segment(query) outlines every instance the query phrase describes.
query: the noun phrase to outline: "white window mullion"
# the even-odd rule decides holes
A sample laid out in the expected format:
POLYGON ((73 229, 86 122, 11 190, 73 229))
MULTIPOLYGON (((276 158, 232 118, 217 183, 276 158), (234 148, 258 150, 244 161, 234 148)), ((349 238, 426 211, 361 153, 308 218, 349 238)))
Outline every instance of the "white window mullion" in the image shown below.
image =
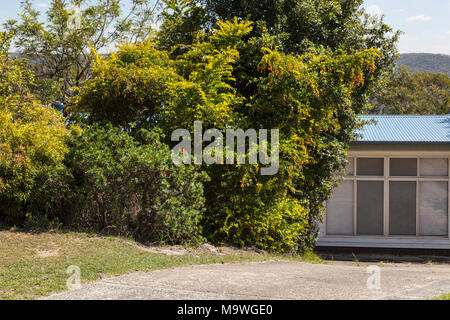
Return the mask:
POLYGON ((417 179, 416 186, 416 236, 419 236, 419 221, 420 223, 419 216, 419 191, 420 193, 419 185, 420 181, 418 180, 417 179))
POLYGON ((353 218, 354 216, 353 223, 353 235, 356 236, 357 234, 357 159, 359 158, 355 157, 354 158, 354 195, 353 218))
POLYGON ((420 182, 420 173, 421 163, 421 159, 419 156, 417 159, 417 177, 418 179, 416 183, 416 236, 419 236, 419 222, 420 224, 419 215, 419 194, 420 190, 419 186, 420 182))
POLYGON ((448 159, 448 169, 447 182, 448 196, 447 213, 447 219, 448 227, 447 229, 448 233, 448 237, 450 240, 450 185, 449 181, 450 171, 450 158, 446 158, 448 159))
POLYGON ((390 158, 385 156, 384 161, 384 212, 383 219, 384 235, 386 238, 389 234, 389 181, 388 177, 390 172, 390 158))

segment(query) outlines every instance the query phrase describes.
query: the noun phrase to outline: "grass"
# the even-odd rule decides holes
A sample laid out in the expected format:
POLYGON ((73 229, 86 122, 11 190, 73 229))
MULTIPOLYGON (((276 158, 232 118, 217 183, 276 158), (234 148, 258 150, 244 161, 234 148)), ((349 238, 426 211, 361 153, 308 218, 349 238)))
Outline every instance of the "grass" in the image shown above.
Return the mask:
POLYGON ((10 231, 0 231, 0 299, 33 299, 61 291, 66 290, 66 281, 70 275, 65 272, 70 265, 77 265, 81 270, 82 283, 98 280, 105 276, 113 276, 136 271, 149 271, 166 268, 197 264, 225 263, 262 261, 276 259, 302 261, 321 264, 322 260, 313 253, 308 253, 302 256, 279 256, 245 250, 232 250, 224 255, 216 255, 209 253, 200 253, 175 256, 171 256, 146 251, 139 247, 132 240, 115 237, 95 236, 82 233, 29 233, 10 231))
POLYGON ((449 294, 445 294, 434 298, 431 300, 450 300, 450 292, 449 294))

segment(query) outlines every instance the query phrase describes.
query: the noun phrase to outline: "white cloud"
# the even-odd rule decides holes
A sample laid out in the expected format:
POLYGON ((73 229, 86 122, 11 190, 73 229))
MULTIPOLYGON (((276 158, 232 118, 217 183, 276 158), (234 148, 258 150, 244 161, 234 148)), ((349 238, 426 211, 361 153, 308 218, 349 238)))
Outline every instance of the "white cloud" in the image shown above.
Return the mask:
POLYGON ((47 3, 39 3, 36 5, 40 8, 48 8, 49 6, 49 4, 47 3))
POLYGON ((423 15, 425 14, 419 14, 421 15, 411 16, 406 19, 406 21, 428 21, 432 20, 432 17, 428 16, 423 15))
POLYGON ((420 35, 412 36, 409 34, 405 34, 400 37, 399 45, 399 49, 400 53, 432 53, 445 54, 450 55, 450 41, 445 41, 446 37, 441 33, 441 36, 433 35, 432 36, 426 35, 420 35))

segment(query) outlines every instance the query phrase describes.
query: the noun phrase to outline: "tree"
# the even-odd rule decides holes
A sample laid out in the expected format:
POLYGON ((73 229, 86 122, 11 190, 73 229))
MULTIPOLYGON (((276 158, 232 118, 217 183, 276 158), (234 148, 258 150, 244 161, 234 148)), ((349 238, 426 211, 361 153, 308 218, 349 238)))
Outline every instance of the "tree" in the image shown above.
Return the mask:
POLYGON ((233 81, 232 74, 232 64, 239 57, 236 48, 240 37, 250 29, 250 23, 223 23, 218 32, 210 37, 192 45, 189 51, 175 60, 171 59, 168 52, 157 49, 157 44, 151 39, 141 43, 120 45, 118 52, 113 52, 109 59, 96 54, 94 69, 94 78, 87 82, 76 97, 71 102, 71 113, 84 112, 89 115, 88 120, 94 122, 106 121, 130 131, 131 128, 150 128, 158 126, 170 132, 178 128, 192 128, 194 120, 201 120, 207 125, 222 128, 233 121, 232 107, 241 102, 234 89, 229 83, 233 81))
MULTIPOLYGON (((255 74, 257 63, 262 55, 254 56, 255 52, 250 46, 258 45, 257 39, 271 37, 270 41, 282 52, 298 55, 323 49, 330 53, 340 50, 350 53, 372 48, 380 51, 381 57, 377 62, 376 69, 377 79, 385 72, 392 73, 398 54, 396 45, 401 32, 394 30, 383 21, 383 16, 371 16, 362 9, 363 0, 220 0, 166 0, 161 16, 162 23, 159 37, 166 43, 168 37, 166 30, 178 29, 177 34, 193 34, 195 27, 203 32, 210 32, 216 25, 218 20, 229 20, 235 17, 241 20, 248 19, 255 22, 255 28, 245 37, 249 46, 245 46, 240 50, 241 58, 249 60, 245 70, 235 70, 243 75, 255 74), (189 24, 189 30, 182 28, 189 24), (203 18, 198 17, 203 11, 203 18)), ((359 101, 356 96, 367 98, 366 93, 373 89, 373 83, 362 87, 355 97, 354 103, 358 102, 357 112, 363 111, 367 101, 359 101)), ((248 79, 238 77, 237 81, 241 92, 250 97, 252 92, 243 92, 244 89, 252 89, 248 85, 248 79)), ((181 44, 186 45, 188 39, 172 36, 172 45, 181 44)))
MULTIPOLYGON (((190 46, 186 38, 172 37, 170 43, 166 30, 177 30, 176 34, 182 34, 182 26, 189 25, 190 35, 195 25, 200 33, 211 33, 218 21, 236 17, 240 20, 250 19, 255 22, 253 30, 245 36, 237 48, 239 52, 239 63, 233 67, 233 76, 236 80, 235 88, 238 95, 243 99, 244 103, 235 107, 237 118, 247 120, 242 126, 246 128, 277 128, 278 112, 270 113, 254 112, 253 99, 260 94, 258 85, 261 75, 259 68, 267 48, 299 58, 305 63, 317 56, 343 59, 347 55, 348 59, 359 56, 367 50, 377 50, 379 55, 374 61, 374 68, 363 68, 355 73, 359 78, 352 81, 360 84, 347 92, 345 104, 342 100, 342 86, 322 77, 322 72, 318 72, 319 81, 316 86, 329 87, 328 100, 321 101, 329 103, 335 99, 336 104, 333 114, 338 130, 321 130, 316 137, 317 144, 308 146, 308 154, 311 160, 301 165, 302 179, 296 180, 292 194, 299 202, 305 202, 308 209, 308 232, 304 234, 303 239, 309 237, 307 246, 314 246, 324 202, 331 196, 336 179, 335 172, 344 166, 349 142, 354 138, 353 131, 358 125, 355 115, 368 111, 368 98, 382 83, 384 77, 393 71, 398 54, 396 46, 400 33, 384 23, 383 17, 368 15, 361 6, 363 0, 235 0, 199 0, 194 2, 183 0, 170 0, 171 7, 187 8, 179 11, 169 10, 162 15, 162 26, 159 35, 163 44, 168 43, 178 46, 171 52, 174 56, 183 54, 190 46), (196 16, 192 17, 192 12, 200 12, 204 10, 203 20, 196 16)), ((221 186, 212 184, 219 179, 212 179, 208 188, 215 190, 221 186)), ((365 60, 355 60, 355 69, 365 60)), ((305 90, 302 93, 306 98, 310 92, 305 90)), ((306 118, 316 119, 314 115, 308 114, 306 118)), ((282 102, 270 100, 278 106, 282 102)), ((331 65, 329 70, 333 70, 338 65, 331 65)), ((195 42, 195 36, 190 38, 195 42)))
MULTIPOLYGON (((158 49, 158 43, 150 39, 146 42, 121 46, 108 60, 101 56, 96 56, 93 79, 89 80, 72 102, 71 112, 82 114, 81 120, 99 123, 110 122, 134 135, 140 128, 162 127, 168 139, 175 129, 184 128, 192 132, 193 122, 202 119, 205 128, 225 129, 230 128, 278 128, 280 132, 280 153, 279 174, 272 176, 260 176, 260 164, 253 164, 229 166, 216 164, 202 166, 212 180, 205 185, 206 213, 203 219, 204 232, 209 239, 240 245, 253 245, 270 250, 298 252, 311 246, 308 235, 317 217, 314 206, 316 199, 311 197, 305 184, 314 186, 314 173, 306 170, 321 161, 331 175, 346 163, 341 151, 346 149, 357 123, 351 107, 352 95, 367 82, 374 81, 375 65, 381 57, 377 50, 370 49, 349 54, 340 51, 333 54, 311 53, 298 56, 281 52, 269 41, 254 49, 261 58, 251 81, 255 94, 247 98, 238 93, 236 78, 232 76, 246 66, 247 61, 241 61, 239 49, 250 45, 243 40, 252 32, 252 22, 235 20, 218 22, 212 33, 198 35, 195 42, 187 45, 178 55, 170 57, 178 45, 167 51, 158 49), (326 154, 331 145, 337 151, 332 155, 326 154), (342 134, 347 140, 337 138, 342 134)), ((327 193, 335 185, 332 179, 322 174, 327 193)), ((317 190, 319 198, 324 197, 323 190, 317 190)))
POLYGON ((440 73, 435 74, 428 72, 421 72, 411 73, 408 68, 404 66, 400 66, 395 73, 386 78, 385 86, 378 91, 372 98, 372 113, 397 114, 448 114, 450 109, 450 79, 446 74, 440 73))
POLYGON ((23 0, 22 5, 22 12, 20 16, 20 21, 13 20, 7 21, 4 25, 7 31, 15 34, 14 45, 19 51, 21 57, 27 59, 36 75, 35 91, 44 104, 48 104, 57 100, 64 102, 73 95, 72 87, 81 85, 90 78, 92 61, 90 54, 91 49, 99 51, 109 49, 119 41, 126 41, 135 42, 147 38, 152 32, 153 13, 158 3, 148 0, 132 0, 132 5, 128 12, 121 12, 121 0, 97 0, 91 4, 78 0, 52 0, 46 14, 47 23, 40 22, 39 13, 32 5, 32 0, 23 0))
POLYGON ((33 191, 38 183, 37 181, 47 174, 53 168, 61 165, 64 154, 68 151, 64 141, 68 133, 61 116, 57 111, 41 106, 29 91, 29 86, 33 84, 33 76, 31 72, 25 69, 24 64, 17 60, 12 60, 7 51, 9 47, 8 42, 9 35, 0 32, 0 89, 0 218, 14 220, 24 218, 23 206, 33 195, 33 191))

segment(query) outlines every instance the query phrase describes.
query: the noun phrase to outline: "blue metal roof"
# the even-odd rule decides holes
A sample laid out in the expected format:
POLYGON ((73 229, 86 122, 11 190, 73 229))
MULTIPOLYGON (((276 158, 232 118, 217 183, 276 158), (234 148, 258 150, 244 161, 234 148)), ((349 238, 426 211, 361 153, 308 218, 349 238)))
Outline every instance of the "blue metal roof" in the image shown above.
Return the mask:
POLYGON ((358 119, 365 120, 375 120, 375 123, 365 125, 363 129, 358 131, 358 137, 356 143, 404 143, 445 144, 450 143, 450 115, 370 115, 361 115, 358 119))

